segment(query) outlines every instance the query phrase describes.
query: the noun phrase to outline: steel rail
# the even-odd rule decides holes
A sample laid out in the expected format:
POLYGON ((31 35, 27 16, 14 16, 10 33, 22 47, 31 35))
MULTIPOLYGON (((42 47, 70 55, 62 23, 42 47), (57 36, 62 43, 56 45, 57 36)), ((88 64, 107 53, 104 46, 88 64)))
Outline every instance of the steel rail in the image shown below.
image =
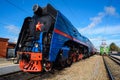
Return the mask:
POLYGON ((106 69, 108 73, 108 75, 110 79, 111 80, 115 80, 110 70, 110 69, 107 64, 103 56, 102 55, 104 63, 106 69))
POLYGON ((120 59, 117 58, 113 56, 109 56, 109 58, 115 62, 119 65, 120 65, 120 59))

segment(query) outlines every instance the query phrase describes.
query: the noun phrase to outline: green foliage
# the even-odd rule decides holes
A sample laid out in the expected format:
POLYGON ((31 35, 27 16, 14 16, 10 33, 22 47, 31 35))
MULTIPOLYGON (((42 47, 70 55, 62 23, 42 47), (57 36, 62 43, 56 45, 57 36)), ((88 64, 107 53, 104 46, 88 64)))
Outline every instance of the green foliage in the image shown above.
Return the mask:
POLYGON ((119 47, 118 52, 120 52, 120 48, 119 47))
POLYGON ((110 51, 120 51, 120 49, 116 44, 112 42, 110 45, 110 51))

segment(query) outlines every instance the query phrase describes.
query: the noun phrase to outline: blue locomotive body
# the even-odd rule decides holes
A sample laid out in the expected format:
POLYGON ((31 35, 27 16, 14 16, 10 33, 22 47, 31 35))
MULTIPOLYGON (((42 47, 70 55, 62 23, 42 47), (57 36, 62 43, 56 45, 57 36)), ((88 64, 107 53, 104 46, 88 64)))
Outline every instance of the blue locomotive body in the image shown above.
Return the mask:
POLYGON ((64 43, 70 40, 72 40, 72 41, 85 46, 88 47, 89 51, 88 53, 90 54, 91 51, 92 53, 92 48, 94 48, 90 41, 88 40, 89 39, 81 35, 78 31, 71 23, 72 22, 69 22, 67 18, 64 16, 58 11, 57 14, 56 21, 54 27, 55 25, 52 37, 51 44, 50 49, 51 47, 49 54, 49 60, 51 61, 55 61, 56 60, 56 56, 57 56, 59 51, 62 47, 67 46, 63 44, 66 44, 64 43))
POLYGON ((74 62, 83 58, 88 57, 93 54, 95 53, 93 44, 91 43, 89 39, 81 35, 78 30, 74 27, 68 19, 57 10, 52 7, 52 6, 48 4, 46 8, 42 8, 37 5, 36 4, 33 8, 34 12, 34 16, 32 17, 27 17, 24 22, 21 30, 19 36, 16 48, 16 54, 19 54, 19 58, 20 60, 19 62, 21 70, 28 72, 38 72, 43 70, 48 71, 49 71, 54 67, 58 66, 65 67, 66 65, 69 66, 74 62))

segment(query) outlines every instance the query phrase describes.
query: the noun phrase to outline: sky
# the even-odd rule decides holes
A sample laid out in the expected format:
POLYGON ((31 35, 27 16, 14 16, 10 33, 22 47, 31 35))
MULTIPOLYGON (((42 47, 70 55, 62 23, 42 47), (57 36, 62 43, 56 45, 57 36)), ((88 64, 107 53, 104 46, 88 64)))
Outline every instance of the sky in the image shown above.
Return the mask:
POLYGON ((77 28, 80 33, 90 39, 91 41, 98 50, 102 42, 102 40, 106 41, 106 43, 108 46, 113 42, 118 46, 120 47, 120 0, 0 0, 0 37, 5 38, 9 38, 9 42, 17 42, 18 36, 23 23, 25 17, 32 16, 33 16, 32 6, 35 4, 37 4, 41 6, 42 7, 46 6, 49 3, 58 10, 69 19, 72 24, 77 28))

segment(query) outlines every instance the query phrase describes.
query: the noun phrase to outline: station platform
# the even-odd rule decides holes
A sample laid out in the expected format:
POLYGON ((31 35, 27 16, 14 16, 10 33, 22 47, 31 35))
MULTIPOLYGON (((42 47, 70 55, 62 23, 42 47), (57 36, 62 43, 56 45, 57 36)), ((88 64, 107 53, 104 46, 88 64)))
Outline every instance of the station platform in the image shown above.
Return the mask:
POLYGON ((12 59, 10 59, 0 58, 0 75, 3 75, 11 73, 18 71, 20 71, 19 66, 18 64, 14 64, 12 59))
POLYGON ((118 55, 110 55, 119 59, 120 59, 120 56, 118 55))

